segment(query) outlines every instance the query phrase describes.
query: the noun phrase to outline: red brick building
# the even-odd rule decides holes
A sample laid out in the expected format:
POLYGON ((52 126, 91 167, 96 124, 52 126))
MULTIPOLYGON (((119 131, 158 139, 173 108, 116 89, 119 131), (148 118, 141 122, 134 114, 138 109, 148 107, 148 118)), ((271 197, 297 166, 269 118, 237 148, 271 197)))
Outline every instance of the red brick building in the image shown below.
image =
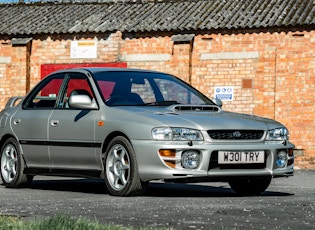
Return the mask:
POLYGON ((315 6, 313 0, 239 0, 157 1, 113 2, 87 1, 73 2, 18 4, 0 4, 0 108, 4 107, 6 100, 13 95, 24 95, 47 73, 58 68, 88 65, 116 66, 158 70, 176 75, 193 85, 209 97, 215 97, 215 88, 226 87, 233 89, 232 98, 224 102, 224 109, 238 112, 258 115, 275 119, 286 125, 290 129, 291 140, 296 146, 296 165, 302 168, 315 168, 315 6))

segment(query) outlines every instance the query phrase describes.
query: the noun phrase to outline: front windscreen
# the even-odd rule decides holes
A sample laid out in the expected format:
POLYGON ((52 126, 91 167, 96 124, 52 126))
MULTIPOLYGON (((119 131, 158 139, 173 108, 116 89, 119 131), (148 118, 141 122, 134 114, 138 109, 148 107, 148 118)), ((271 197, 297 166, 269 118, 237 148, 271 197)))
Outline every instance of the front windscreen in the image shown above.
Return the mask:
POLYGON ((166 106, 174 104, 197 105, 213 104, 209 99, 192 87, 175 77, 161 73, 130 71, 114 71, 112 72, 109 71, 105 72, 99 72, 93 75, 97 85, 106 104, 112 106, 135 105, 139 105, 166 106))

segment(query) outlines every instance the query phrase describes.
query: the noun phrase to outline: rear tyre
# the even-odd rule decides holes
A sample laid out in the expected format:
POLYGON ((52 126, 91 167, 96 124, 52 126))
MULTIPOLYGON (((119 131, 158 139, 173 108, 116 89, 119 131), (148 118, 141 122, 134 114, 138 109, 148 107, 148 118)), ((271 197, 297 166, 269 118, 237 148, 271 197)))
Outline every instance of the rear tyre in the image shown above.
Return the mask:
POLYGON ((229 182, 230 187, 238 194, 242 196, 249 196, 258 195, 266 190, 269 186, 271 182, 272 178, 273 177, 267 177, 265 178, 256 178, 240 179, 236 179, 229 182))
POLYGON ((23 187, 27 186, 32 182, 33 176, 26 175, 22 172, 24 172, 25 165, 24 160, 21 154, 18 142, 13 138, 8 138, 10 139, 7 139, 3 146, 1 150, 1 177, 3 182, 6 187, 13 188, 23 187))
POLYGON ((143 194, 146 188, 148 183, 142 182, 140 179, 138 172, 138 168, 135 154, 133 149, 129 141, 125 137, 119 136, 113 139, 109 144, 104 157, 105 183, 110 194, 116 196, 126 196, 139 195, 143 194))

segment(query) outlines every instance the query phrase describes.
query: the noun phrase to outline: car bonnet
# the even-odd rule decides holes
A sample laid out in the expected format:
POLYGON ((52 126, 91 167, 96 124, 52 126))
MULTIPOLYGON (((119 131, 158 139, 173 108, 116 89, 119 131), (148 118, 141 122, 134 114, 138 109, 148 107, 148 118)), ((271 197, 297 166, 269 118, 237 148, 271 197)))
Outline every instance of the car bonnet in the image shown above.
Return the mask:
POLYGON ((224 111, 220 109, 211 111, 197 110, 178 110, 174 109, 174 106, 164 107, 149 106, 145 107, 139 106, 123 106, 118 108, 126 111, 124 114, 129 113, 136 113, 137 120, 141 120, 144 124, 146 121, 146 117, 148 122, 158 125, 163 125, 173 127, 184 127, 198 129, 202 130, 227 129, 240 129, 244 130, 248 129, 253 130, 268 130, 276 128, 283 126, 282 124, 271 119, 256 116, 252 115, 229 112, 224 111))

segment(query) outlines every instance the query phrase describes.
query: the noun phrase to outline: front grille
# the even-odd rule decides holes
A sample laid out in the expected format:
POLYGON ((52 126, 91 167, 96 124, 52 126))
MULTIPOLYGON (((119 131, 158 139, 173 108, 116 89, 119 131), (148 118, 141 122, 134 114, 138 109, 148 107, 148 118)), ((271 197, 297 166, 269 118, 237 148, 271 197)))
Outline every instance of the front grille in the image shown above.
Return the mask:
POLYGON ((262 138, 264 134, 264 131, 262 130, 208 130, 208 135, 214 140, 257 140, 262 138))

